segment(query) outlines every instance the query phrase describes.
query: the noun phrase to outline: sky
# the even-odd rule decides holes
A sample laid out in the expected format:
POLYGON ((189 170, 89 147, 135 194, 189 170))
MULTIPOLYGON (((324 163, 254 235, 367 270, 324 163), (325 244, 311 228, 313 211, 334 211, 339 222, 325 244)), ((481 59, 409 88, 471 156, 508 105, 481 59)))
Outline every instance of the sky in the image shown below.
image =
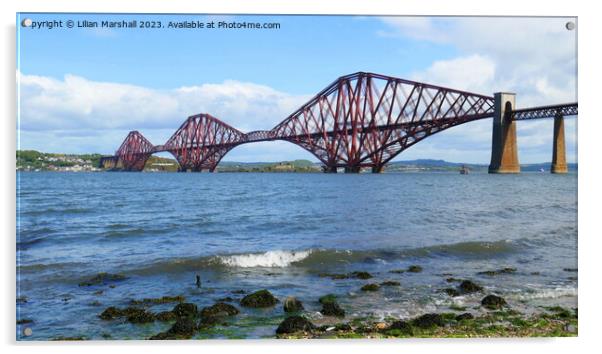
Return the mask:
MULTIPOLYGON (((577 101, 577 30, 567 31, 565 24, 573 18, 299 16, 136 15, 98 14, 21 14, 17 18, 18 148, 61 153, 114 153, 130 130, 138 130, 154 144, 164 144, 190 114, 209 113, 242 131, 269 130, 340 76, 360 71, 372 72, 489 95, 495 92, 515 92, 517 108, 577 101), (165 28, 172 21, 280 23, 279 29, 183 29, 165 28), (77 22, 124 21, 160 21, 164 28, 77 28, 77 22), (21 21, 26 18, 38 23, 45 21, 63 21, 63 27, 46 28, 21 27, 21 21), (75 28, 65 27, 68 20, 75 21, 75 28)), ((398 155, 393 161, 428 158, 471 163, 489 163, 491 150, 491 119, 461 125, 431 136, 398 155)), ((521 164, 551 161, 553 119, 517 122, 519 157, 521 164)), ((291 143, 274 141, 241 145, 233 149, 223 160, 251 162, 302 159, 317 160, 312 154, 291 143)), ((565 123, 568 162, 576 162, 577 137, 576 118, 566 118, 565 123)))

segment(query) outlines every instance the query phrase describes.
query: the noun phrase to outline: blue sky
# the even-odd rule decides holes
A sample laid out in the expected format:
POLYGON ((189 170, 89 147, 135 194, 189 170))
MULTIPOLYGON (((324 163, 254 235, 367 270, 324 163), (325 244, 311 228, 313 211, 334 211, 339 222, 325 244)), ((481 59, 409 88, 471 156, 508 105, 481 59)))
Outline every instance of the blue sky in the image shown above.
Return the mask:
MULTIPOLYGON (((20 148, 72 153, 92 152, 113 153, 129 130, 139 130, 155 144, 163 144, 189 114, 209 112, 242 130, 269 129, 338 77, 352 72, 367 71, 416 80, 487 94, 497 91, 515 91, 518 107, 576 101, 576 31, 568 32, 563 25, 570 19, 550 18, 434 18, 323 16, 235 16, 165 15, 21 14, 17 19, 77 21, 160 20, 165 27, 169 21, 239 21, 280 23, 280 29, 128 29, 68 28, 38 29, 18 27, 18 65, 20 88, 20 148)), ((490 154, 491 120, 464 125, 433 136, 402 153, 395 159, 436 158, 456 161, 488 163, 490 154)), ((519 122, 519 150, 521 162, 549 161, 551 157, 552 121, 519 122)), ((312 154, 284 141, 238 146, 224 160, 251 161, 274 161, 297 158, 313 159, 312 154)), ((574 118, 567 121, 568 160, 575 161, 576 133, 574 118)))

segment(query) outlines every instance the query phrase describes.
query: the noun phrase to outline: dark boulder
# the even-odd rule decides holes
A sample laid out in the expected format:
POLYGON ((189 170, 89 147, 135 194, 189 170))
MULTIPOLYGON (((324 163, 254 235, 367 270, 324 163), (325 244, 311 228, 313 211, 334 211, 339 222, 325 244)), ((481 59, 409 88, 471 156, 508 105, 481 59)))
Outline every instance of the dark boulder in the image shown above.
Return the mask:
POLYGON ((296 298, 291 296, 286 298, 283 305, 284 312, 290 313, 293 312, 298 312, 303 310, 304 308, 302 302, 296 298))
POLYGON ((483 298, 481 302, 482 306, 483 306, 489 309, 498 309, 506 305, 507 304, 504 298, 494 295, 487 295, 487 296, 483 298))
POLYGON ((381 286, 400 286, 400 282, 396 281, 385 281, 381 283, 381 286))
POLYGON ((126 316, 126 320, 131 323, 147 323, 154 322, 156 318, 154 314, 147 311, 143 309, 131 308, 125 309, 126 316))
POLYGON ((198 315, 198 310, 196 305, 192 303, 180 303, 175 306, 172 311, 177 318, 194 318, 198 315))
POLYGON ((374 283, 370 284, 367 284, 363 286, 362 286, 361 290, 364 291, 375 291, 379 290, 379 285, 374 283))
POLYGON ((372 275, 370 273, 363 271, 356 271, 349 274, 350 277, 360 279, 368 279, 372 278, 372 275))
POLYGON ((455 319, 457 320, 455 321, 460 321, 465 320, 474 319, 474 316, 470 313, 464 313, 457 315, 455 319))
POLYGON ((211 306, 202 308, 199 314, 203 317, 210 317, 231 316, 236 315, 240 312, 237 308, 232 305, 223 302, 219 302, 211 306))
POLYGON ((345 316, 345 312, 339 305, 336 301, 331 301, 333 302, 329 302, 323 303, 321 311, 322 315, 326 316, 343 317, 345 316))
POLYGON ((483 290, 482 286, 479 285, 469 280, 464 280, 459 286, 460 291, 465 294, 473 293, 478 292, 483 290))
POLYGON ((240 304, 245 307, 260 308, 274 306, 278 301, 269 291, 264 289, 253 293, 246 296, 241 300, 240 304))
POLYGON ((392 323, 391 324, 387 329, 388 330, 395 330, 399 331, 404 334, 413 335, 413 328, 411 324, 406 321, 400 320, 399 320, 392 323))
POLYGON ((105 320, 111 320, 123 316, 122 311, 119 309, 115 307, 112 306, 107 308, 98 316, 102 319, 105 320))
POLYGON ((174 324, 168 331, 160 333, 154 336, 150 337, 151 340, 156 340, 179 339, 186 339, 191 337, 195 334, 197 327, 195 322, 192 318, 178 318, 178 320, 174 324))
POLYGON ((415 273, 422 272, 423 268, 420 266, 416 265, 412 265, 408 267, 407 271, 410 272, 415 273))
POLYGON ((440 314, 432 313, 430 314, 425 314, 416 318, 412 320, 412 324, 417 327, 425 329, 434 327, 439 326, 444 326, 444 322, 443 318, 440 314))
POLYGON ((313 332, 316 328, 310 321, 303 317, 299 316, 290 316, 285 319, 278 327, 275 332, 278 334, 286 334, 298 332, 313 332))

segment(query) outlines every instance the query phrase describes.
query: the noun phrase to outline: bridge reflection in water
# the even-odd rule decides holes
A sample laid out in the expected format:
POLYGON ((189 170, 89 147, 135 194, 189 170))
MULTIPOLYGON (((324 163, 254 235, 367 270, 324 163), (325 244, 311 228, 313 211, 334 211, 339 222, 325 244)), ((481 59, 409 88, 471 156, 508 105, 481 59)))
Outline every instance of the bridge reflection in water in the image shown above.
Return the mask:
POLYGON ((232 148, 242 144, 263 141, 284 140, 298 145, 310 152, 322 163, 325 172, 336 173, 339 168, 352 173, 359 172, 361 168, 371 168, 372 172, 382 172, 388 162, 403 151, 429 136, 458 125, 486 118, 493 118, 492 147, 490 173, 520 173, 516 136, 516 121, 549 118, 555 119, 552 169, 553 173, 567 173, 564 137, 564 116, 577 116, 577 103, 519 109, 515 109, 515 95, 511 93, 496 93, 493 97, 417 82, 371 73, 359 72, 339 78, 269 131, 255 131, 244 133, 207 113, 190 116, 163 145, 154 145, 138 131, 131 131, 113 156, 102 157, 100 167, 129 171, 141 171, 150 155, 160 152, 169 152, 177 159, 180 171, 214 171, 221 160, 232 148))

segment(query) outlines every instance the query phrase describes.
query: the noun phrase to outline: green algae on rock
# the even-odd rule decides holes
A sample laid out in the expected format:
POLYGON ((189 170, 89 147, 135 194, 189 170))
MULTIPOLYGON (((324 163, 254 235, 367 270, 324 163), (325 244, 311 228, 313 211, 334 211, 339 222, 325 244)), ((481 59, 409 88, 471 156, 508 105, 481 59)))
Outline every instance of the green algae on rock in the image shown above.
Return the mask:
POLYGON ((240 302, 241 306, 255 308, 261 308, 274 306, 278 301, 268 290, 264 289, 255 292, 244 297, 240 302))

